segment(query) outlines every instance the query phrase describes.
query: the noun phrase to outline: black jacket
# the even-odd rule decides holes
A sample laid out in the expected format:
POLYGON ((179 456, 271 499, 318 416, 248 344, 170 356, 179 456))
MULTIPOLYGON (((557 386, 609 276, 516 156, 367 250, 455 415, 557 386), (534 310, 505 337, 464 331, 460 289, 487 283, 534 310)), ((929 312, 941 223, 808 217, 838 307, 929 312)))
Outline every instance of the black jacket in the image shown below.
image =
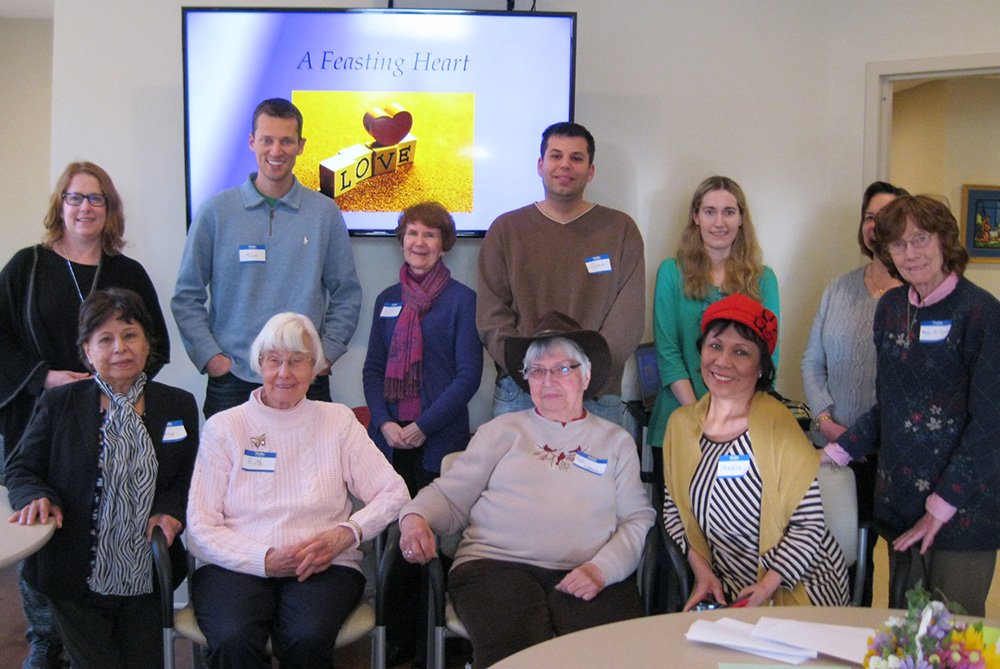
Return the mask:
MULTIPOLYGON (((11 507, 17 511, 37 498, 46 497, 63 511, 63 526, 40 551, 26 560, 24 575, 27 582, 41 593, 55 600, 77 600, 88 592, 87 580, 90 575, 92 510, 98 470, 99 436, 102 420, 100 409, 100 390, 94 380, 86 380, 50 389, 40 396, 23 438, 6 463, 6 481, 11 507)), ((145 412, 143 418, 157 454, 158 472, 151 514, 166 513, 185 523, 189 485, 197 452, 199 423, 196 403, 191 393, 149 380, 145 387, 145 412), (183 440, 163 443, 167 422, 182 420, 186 434, 183 440)), ((170 549, 174 565, 183 565, 186 557, 179 536, 170 549)))

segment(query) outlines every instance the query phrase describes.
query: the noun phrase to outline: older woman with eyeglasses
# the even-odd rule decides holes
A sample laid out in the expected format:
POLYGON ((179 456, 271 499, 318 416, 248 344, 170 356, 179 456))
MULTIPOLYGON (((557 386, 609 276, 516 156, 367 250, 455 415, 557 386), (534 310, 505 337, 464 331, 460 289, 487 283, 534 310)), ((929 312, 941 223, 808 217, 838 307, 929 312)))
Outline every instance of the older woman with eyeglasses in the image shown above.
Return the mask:
MULTIPOLYGON (((75 162, 68 165, 58 179, 44 219, 45 233, 40 244, 17 251, 0 274, 0 348, 5 354, 0 370, 0 433, 3 437, 3 456, 10 455, 23 434, 37 400, 44 390, 89 378, 91 374, 79 357, 77 342, 77 315, 84 300, 97 289, 124 288, 138 293, 151 317, 151 330, 147 333, 152 345, 144 370, 150 379, 169 361, 169 336, 154 286, 141 264, 123 254, 125 219, 122 199, 106 171, 91 162, 75 162)), ((29 624, 26 636, 32 648, 29 660, 41 666, 58 662, 62 645, 44 599, 21 582, 25 616, 29 624)))
POLYGON ((177 574, 187 566, 179 535, 183 529, 189 484, 198 443, 198 414, 194 397, 185 391, 148 380, 144 371, 152 345, 148 333, 153 323, 141 298, 131 290, 110 289, 92 293, 81 306, 78 324, 79 352, 94 377, 47 390, 40 398, 30 424, 8 461, 7 484, 11 506, 18 511, 9 521, 25 524, 50 520, 58 527, 51 541, 23 563, 26 582, 46 597, 74 667, 130 668, 162 666, 159 602, 149 539, 155 526, 164 530, 177 574))
POLYGON ((921 579, 925 586, 962 605, 972 615, 983 616, 1000 542, 1000 451, 997 447, 1000 426, 1000 301, 962 276, 970 257, 959 240, 958 224, 946 205, 927 196, 901 196, 882 209, 876 218, 875 252, 892 274, 906 284, 887 291, 878 304, 873 325, 877 360, 876 405, 825 450, 826 456, 843 465, 879 447, 878 475, 875 493, 875 519, 896 535, 890 552, 891 579, 905 579, 909 587, 921 579), (911 573, 898 573, 896 567, 899 551, 911 552, 911 573))
POLYGON ((191 487, 188 518, 192 552, 203 564, 192 577, 195 614, 209 644, 209 664, 214 667, 271 667, 265 648, 269 636, 280 666, 301 667, 329 666, 338 630, 362 597, 365 579, 360 570, 360 542, 381 532, 409 499, 405 484, 373 443, 349 407, 306 399, 311 382, 326 363, 319 337, 310 319, 300 314, 282 313, 271 318, 251 346, 251 367, 264 381, 246 403, 213 416, 206 422, 191 487), (364 507, 354 512, 351 495, 363 501, 364 507))
POLYGON ((637 567, 644 539, 655 518, 640 481, 637 451, 631 437, 619 427, 584 410, 583 399, 600 391, 608 377, 611 361, 609 346, 598 332, 582 329, 575 321, 556 311, 542 316, 533 336, 508 338, 505 348, 506 368, 524 370, 515 379, 531 395, 534 408, 500 416, 480 427, 453 467, 418 494, 401 512, 401 549, 406 560, 422 564, 436 555, 435 535, 464 531, 449 577, 449 591, 456 610, 470 634, 476 669, 489 666, 513 653, 557 635, 642 615, 636 583, 629 577, 637 567))

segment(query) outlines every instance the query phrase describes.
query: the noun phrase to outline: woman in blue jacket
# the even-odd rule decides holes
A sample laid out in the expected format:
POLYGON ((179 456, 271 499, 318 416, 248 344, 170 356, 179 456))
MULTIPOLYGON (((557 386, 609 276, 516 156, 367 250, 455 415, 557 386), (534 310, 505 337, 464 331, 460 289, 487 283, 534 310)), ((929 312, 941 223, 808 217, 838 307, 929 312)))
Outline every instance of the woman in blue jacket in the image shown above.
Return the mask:
MULTIPOLYGON (((397 283, 384 290, 376 300, 367 356, 363 369, 364 390, 371 417, 368 433, 407 483, 411 496, 439 475, 443 456, 466 448, 470 434, 468 404, 480 385, 484 355, 475 324, 476 292, 452 278, 442 259, 456 241, 454 219, 440 203, 426 202, 409 207, 400 216, 396 234, 401 243, 404 259, 397 283)), ((403 618, 389 621, 390 650, 402 661, 415 647, 419 619, 419 569, 403 579, 411 584, 409 599, 389 609, 403 618)))

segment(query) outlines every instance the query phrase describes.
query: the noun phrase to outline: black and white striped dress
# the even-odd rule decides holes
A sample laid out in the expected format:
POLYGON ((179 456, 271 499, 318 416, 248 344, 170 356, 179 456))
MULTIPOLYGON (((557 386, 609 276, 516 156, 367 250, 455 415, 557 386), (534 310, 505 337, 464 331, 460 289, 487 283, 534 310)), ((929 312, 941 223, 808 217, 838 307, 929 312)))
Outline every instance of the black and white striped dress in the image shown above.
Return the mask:
MULTIPOLYGON (((758 561, 764 570, 773 570, 782 576, 781 587, 792 589, 801 580, 812 605, 844 606, 848 600, 847 581, 843 556, 839 546, 825 524, 818 481, 814 480, 808 491, 792 515, 782 539, 763 556, 759 555, 759 537, 762 482, 748 434, 745 432, 734 440, 722 443, 709 440, 703 435, 700 440, 701 458, 690 485, 692 511, 709 545, 714 573, 720 579, 727 601, 734 599, 742 589, 757 582, 758 561), (718 462, 723 455, 749 455, 749 468, 744 475, 722 478, 717 476, 718 462)), ((663 509, 665 528, 686 554, 688 546, 678 511, 667 489, 663 509)))

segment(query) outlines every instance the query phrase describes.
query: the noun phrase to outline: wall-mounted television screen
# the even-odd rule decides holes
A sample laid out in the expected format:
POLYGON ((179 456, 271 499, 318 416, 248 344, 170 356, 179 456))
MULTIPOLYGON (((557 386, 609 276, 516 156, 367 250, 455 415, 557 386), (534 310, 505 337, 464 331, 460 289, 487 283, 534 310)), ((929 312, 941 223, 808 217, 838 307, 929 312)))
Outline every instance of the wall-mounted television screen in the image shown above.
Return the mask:
POLYGON ((538 198, 540 187, 536 169, 541 131, 552 123, 573 118, 576 13, 341 9, 188 8, 182 9, 188 223, 209 194, 241 184, 257 166, 248 144, 252 112, 262 99, 287 97, 303 112, 305 145, 294 172, 304 186, 323 192, 337 201, 352 235, 392 235, 400 211, 418 201, 437 200, 453 213, 460 236, 482 236, 496 216, 538 198))

